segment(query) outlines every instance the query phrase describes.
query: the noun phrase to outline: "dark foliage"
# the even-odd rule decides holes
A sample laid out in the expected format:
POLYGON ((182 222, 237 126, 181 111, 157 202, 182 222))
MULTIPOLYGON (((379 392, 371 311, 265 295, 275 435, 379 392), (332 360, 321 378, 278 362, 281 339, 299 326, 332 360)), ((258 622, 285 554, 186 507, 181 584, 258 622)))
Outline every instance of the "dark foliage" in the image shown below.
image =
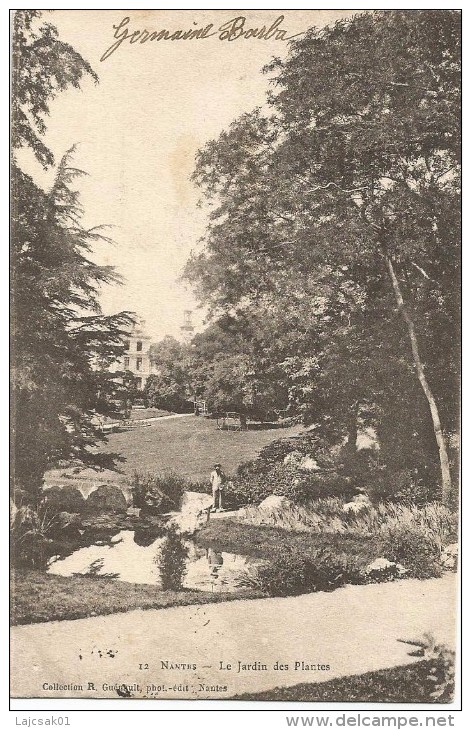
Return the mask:
MULTIPOLYGON (((98 467, 113 467, 116 461, 112 454, 99 454, 91 448, 104 438, 94 422, 94 414, 114 415, 120 394, 118 375, 107 372, 107 366, 123 352, 123 337, 132 320, 128 313, 107 317, 101 315, 97 299, 100 285, 119 282, 112 267, 95 265, 88 256, 93 246, 105 239, 100 228, 86 229, 82 223, 82 211, 74 182, 83 172, 71 167, 71 150, 60 161, 51 190, 42 190, 12 161, 12 230, 11 253, 12 307, 12 380, 14 489, 25 491, 32 503, 38 503, 44 471, 61 460, 98 467)), ((14 19, 13 48, 12 138, 14 150, 28 145, 44 167, 51 166, 54 158, 41 139, 47 130, 43 119, 48 116, 50 100, 69 86, 77 88, 85 75, 97 78, 89 65, 74 49, 59 40, 56 29, 48 23, 42 23, 40 10, 17 10, 14 19)))
POLYGON ((132 497, 134 506, 142 509, 143 513, 156 514, 161 514, 170 511, 174 511, 179 509, 184 491, 189 488, 189 484, 188 480, 177 474, 170 472, 159 474, 143 473, 135 472, 132 477, 131 488, 132 497))
POLYGON ((436 539, 431 535, 424 534, 423 530, 405 525, 400 525, 386 531, 383 537, 381 545, 381 554, 391 561, 402 564, 407 570, 409 577, 422 578, 439 577, 443 570, 440 564, 440 549, 436 539))
POLYGON ((87 75, 97 82, 98 77, 89 64, 74 48, 60 40, 57 30, 51 23, 43 22, 41 10, 15 10, 13 21, 13 37, 12 122, 12 144, 13 148, 30 147, 43 166, 51 166, 54 162, 54 156, 41 139, 46 131, 45 119, 49 114, 49 103, 62 91, 71 86, 77 89, 87 75))
POLYGON ((380 443, 382 464, 389 470, 418 469, 424 483, 442 483, 442 498, 450 500, 450 438, 458 429, 459 398, 460 140, 460 16, 458 12, 393 10, 359 14, 325 29, 314 28, 292 43, 287 60, 275 59, 268 67, 273 87, 267 98, 273 114, 259 108, 240 117, 199 152, 194 177, 212 211, 203 249, 196 252, 186 268, 187 277, 196 284, 201 300, 216 314, 234 312, 242 318, 263 318, 267 322, 260 359, 286 388, 290 411, 319 427, 333 446, 345 442, 353 453, 360 428, 374 426, 380 443))
POLYGON ((177 533, 175 529, 171 529, 167 533, 162 544, 159 548, 159 552, 155 560, 159 573, 162 591, 181 590, 183 579, 187 569, 188 549, 184 543, 182 537, 177 533))
POLYGON ((233 699, 246 700, 291 702, 336 702, 345 703, 346 697, 350 702, 397 703, 415 703, 420 704, 453 702, 453 690, 448 691, 447 695, 440 698, 434 697, 435 685, 431 678, 436 670, 440 671, 439 663, 435 660, 427 660, 403 666, 315 683, 305 683, 289 687, 280 687, 264 692, 239 695, 233 699))
POLYGON ((310 472, 299 468, 293 465, 280 463, 267 467, 263 470, 259 468, 259 463, 255 462, 256 472, 251 472, 249 467, 243 467, 243 476, 237 476, 231 483, 227 490, 227 501, 234 506, 241 506, 249 504, 258 504, 267 497, 273 494, 286 497, 296 504, 302 504, 310 500, 326 497, 349 497, 353 492, 349 478, 333 472, 310 472))
POLYGON ((261 590, 271 596, 284 596, 321 591, 331 591, 345 584, 359 584, 363 582, 360 563, 356 558, 343 553, 337 553, 325 548, 321 548, 307 555, 299 551, 279 548, 274 553, 269 562, 256 567, 254 583, 261 590))

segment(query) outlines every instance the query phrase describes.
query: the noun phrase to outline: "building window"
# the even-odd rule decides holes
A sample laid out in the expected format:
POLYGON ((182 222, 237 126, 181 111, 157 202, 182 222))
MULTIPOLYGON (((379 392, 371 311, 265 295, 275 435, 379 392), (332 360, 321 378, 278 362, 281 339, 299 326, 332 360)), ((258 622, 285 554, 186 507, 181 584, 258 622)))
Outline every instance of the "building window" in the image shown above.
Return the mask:
POLYGON ((138 357, 136 360, 136 370, 139 371, 142 369, 142 358, 138 357))
POLYGON ((127 351, 131 350, 130 349, 130 342, 129 340, 125 340, 124 343, 124 349, 127 351))
POLYGON ((128 357, 124 357, 124 367, 127 371, 129 369, 130 365, 130 358, 128 357))
POLYGON ((143 345, 142 341, 137 341, 136 345, 136 349, 139 353, 140 352, 142 351, 142 347, 143 345))

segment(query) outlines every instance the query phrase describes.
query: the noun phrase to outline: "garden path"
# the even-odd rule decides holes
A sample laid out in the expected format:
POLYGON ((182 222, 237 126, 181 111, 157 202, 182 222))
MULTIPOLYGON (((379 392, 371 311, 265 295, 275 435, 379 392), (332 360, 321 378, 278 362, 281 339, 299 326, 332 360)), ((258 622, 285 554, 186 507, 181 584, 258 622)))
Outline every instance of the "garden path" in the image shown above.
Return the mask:
POLYGON ((414 661, 408 654, 411 648, 397 639, 415 640, 430 631, 438 641, 455 645, 455 619, 449 607, 455 605, 456 575, 448 574, 439 579, 409 580, 362 586, 346 586, 331 593, 318 593, 286 598, 272 598, 155 610, 139 611, 67 621, 12 627, 12 695, 18 697, 65 697, 69 696, 118 698, 117 691, 106 686, 126 684, 134 697, 222 699, 245 692, 254 692, 306 682, 317 682, 399 665, 414 661), (83 690, 47 689, 46 686, 79 684, 83 690), (174 663, 196 665, 196 669, 171 668, 174 663), (294 662, 316 665, 316 669, 304 669, 294 662), (256 666, 238 672, 240 662, 256 666), (288 665, 288 669, 273 669, 276 663, 288 665))

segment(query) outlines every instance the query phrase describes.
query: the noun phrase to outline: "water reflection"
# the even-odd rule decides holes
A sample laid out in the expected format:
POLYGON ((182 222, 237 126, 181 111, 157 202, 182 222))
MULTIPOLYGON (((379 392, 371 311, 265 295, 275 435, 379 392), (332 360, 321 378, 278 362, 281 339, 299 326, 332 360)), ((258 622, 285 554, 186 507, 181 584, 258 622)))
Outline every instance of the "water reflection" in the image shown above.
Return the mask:
MULTIPOLYGON (((77 575, 106 576, 120 581, 160 586, 158 559, 165 536, 145 535, 140 531, 123 530, 114 535, 108 542, 98 541, 95 544, 80 548, 66 557, 57 556, 51 559, 48 568, 48 573, 65 576, 77 575)), ((183 587, 189 589, 216 592, 229 592, 241 590, 238 584, 238 575, 249 563, 251 559, 236 554, 217 551, 211 548, 203 548, 190 541, 185 541, 188 551, 187 569, 183 581, 183 587)))

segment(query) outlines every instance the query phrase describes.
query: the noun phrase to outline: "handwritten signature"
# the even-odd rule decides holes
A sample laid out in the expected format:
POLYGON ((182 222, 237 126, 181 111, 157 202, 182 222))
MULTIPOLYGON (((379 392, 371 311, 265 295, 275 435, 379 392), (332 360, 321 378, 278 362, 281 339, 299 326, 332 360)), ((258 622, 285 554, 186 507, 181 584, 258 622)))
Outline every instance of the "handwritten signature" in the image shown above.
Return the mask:
POLYGON ((197 21, 192 22, 195 27, 187 30, 178 29, 172 30, 163 29, 158 31, 136 30, 130 31, 128 27, 130 21, 130 17, 124 17, 119 24, 112 26, 115 31, 113 37, 115 41, 103 54, 100 61, 105 61, 126 41, 133 45, 156 41, 201 40, 216 36, 222 41, 235 41, 239 39, 248 39, 288 41, 304 33, 303 32, 288 36, 288 31, 281 27, 285 17, 281 15, 269 26, 249 27, 245 16, 238 16, 226 22, 217 29, 212 22, 203 27, 198 27, 197 21))

